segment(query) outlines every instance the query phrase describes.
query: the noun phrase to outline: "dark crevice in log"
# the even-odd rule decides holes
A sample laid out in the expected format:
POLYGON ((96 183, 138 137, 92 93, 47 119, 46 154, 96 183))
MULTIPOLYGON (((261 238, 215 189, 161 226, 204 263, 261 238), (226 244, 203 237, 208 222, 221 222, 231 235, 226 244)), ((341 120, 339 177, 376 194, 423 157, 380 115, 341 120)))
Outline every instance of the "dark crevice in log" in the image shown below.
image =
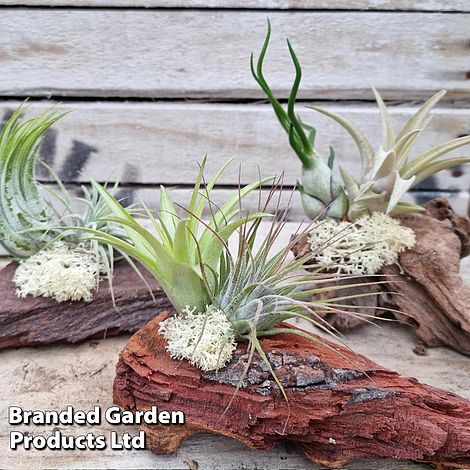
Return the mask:
POLYGON ((22 300, 15 295, 16 287, 12 280, 17 265, 13 262, 3 269, 0 274, 0 349, 55 343, 75 343, 88 339, 99 339, 124 333, 133 333, 163 310, 172 307, 160 287, 149 273, 142 271, 154 294, 156 301, 154 301, 148 289, 128 263, 121 262, 116 264, 113 286, 117 310, 113 305, 107 281, 101 283, 92 302, 65 302, 59 303, 52 299, 28 297, 22 300))
POLYGON ((416 379, 406 378, 342 347, 322 339, 323 345, 291 334, 284 334, 261 340, 262 347, 267 352, 271 365, 285 387, 289 402, 285 401, 259 356, 255 355, 253 364, 241 388, 234 394, 247 360, 246 345, 240 344, 229 364, 217 373, 202 372, 185 361, 172 360, 165 352, 166 340, 158 333, 159 323, 169 315, 164 312, 134 335, 120 355, 114 385, 114 402, 125 409, 144 410, 156 405, 160 410, 184 411, 187 424, 174 426, 144 425, 149 449, 158 454, 175 452, 183 440, 195 434, 206 432, 230 436, 253 448, 269 449, 282 442, 292 442, 314 462, 335 468, 357 459, 391 458, 429 463, 444 468, 470 468, 470 402, 454 394, 419 383, 416 379))
MULTIPOLYGON (((365 286, 349 290, 345 294, 374 292, 378 294, 350 301, 350 305, 366 307, 362 312, 371 315, 384 316, 384 307, 400 310, 405 314, 393 314, 397 320, 408 323, 414 327, 421 346, 418 351, 422 352, 423 347, 449 346, 459 352, 470 355, 470 287, 465 284, 459 275, 460 259, 470 254, 470 220, 455 213, 445 198, 435 198, 425 205, 426 212, 403 215, 399 217, 401 223, 413 229, 417 238, 416 246, 400 255, 400 266, 386 266, 381 272, 386 283, 382 286, 365 286)), ((362 320, 343 314, 335 314, 325 317, 331 326, 341 331, 346 332, 364 324, 362 320)), ((303 237, 293 249, 295 255, 300 256, 308 251, 307 237, 303 237)), ((374 280, 368 277, 365 282, 374 280)))

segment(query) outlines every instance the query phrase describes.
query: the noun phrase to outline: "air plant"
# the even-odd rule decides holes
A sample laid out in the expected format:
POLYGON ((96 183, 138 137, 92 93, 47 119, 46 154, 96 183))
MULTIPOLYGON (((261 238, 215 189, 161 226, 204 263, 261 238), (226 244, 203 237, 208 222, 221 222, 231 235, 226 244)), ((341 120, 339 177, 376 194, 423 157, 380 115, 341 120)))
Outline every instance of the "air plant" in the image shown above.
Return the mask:
POLYGON ((389 113, 379 93, 373 88, 374 93, 381 115, 383 133, 381 146, 374 152, 373 147, 355 125, 339 115, 328 110, 317 107, 311 108, 330 117, 340 124, 353 138, 359 150, 362 166, 361 177, 357 180, 345 168, 340 168, 342 183, 333 174, 334 152, 330 148, 330 156, 326 164, 314 149, 315 129, 304 123, 295 112, 295 105, 302 74, 301 66, 291 44, 287 41, 288 47, 296 72, 286 111, 272 92, 263 74, 263 64, 270 38, 271 27, 268 21, 268 30, 255 70, 253 54, 251 56, 251 68, 253 76, 268 98, 282 126, 288 134, 290 145, 302 162, 302 182, 299 186, 305 211, 312 220, 318 218, 329 218, 355 220, 362 216, 377 212, 393 215, 405 212, 421 211, 422 207, 400 201, 407 191, 435 173, 470 162, 470 157, 453 157, 446 159, 440 159, 448 153, 470 143, 470 135, 451 140, 428 150, 410 159, 410 151, 414 142, 430 122, 430 112, 444 95, 445 91, 438 92, 422 105, 416 113, 408 121, 398 135, 395 135, 389 113))
POLYGON ((107 207, 95 192, 90 192, 83 186, 83 197, 79 198, 68 192, 58 177, 50 169, 61 191, 51 193, 64 206, 64 213, 60 214, 49 201, 41 196, 40 185, 34 176, 37 158, 44 133, 64 115, 48 110, 27 120, 24 115, 25 108, 21 105, 4 126, 0 134, 0 242, 11 256, 20 261, 14 278, 20 298, 28 295, 52 297, 58 301, 71 300, 91 300, 93 290, 97 287, 100 277, 104 275, 111 279, 114 261, 113 252, 108 246, 86 240, 82 232, 72 228, 77 227, 98 229, 120 238, 127 236, 119 226, 100 220, 108 214, 107 207), (74 209, 78 202, 86 207, 81 214, 74 209))
MULTIPOLYGON (((299 188, 304 211, 311 220, 328 219, 318 231, 313 230, 310 243, 315 250, 322 244, 317 232, 334 231, 339 234, 349 230, 350 236, 338 236, 333 257, 349 272, 355 273, 364 272, 364 265, 341 256, 341 252, 351 252, 351 238, 360 237, 366 250, 359 248, 359 255, 368 256, 372 253, 373 262, 369 263, 366 272, 373 274, 392 259, 397 260, 400 252, 413 246, 414 242, 409 230, 380 215, 391 216, 407 212, 418 212, 423 210, 420 206, 402 201, 402 197, 412 188, 428 177, 442 170, 451 168, 470 162, 470 157, 440 158, 448 153, 470 143, 470 136, 460 137, 439 145, 410 159, 410 153, 413 143, 430 122, 430 112, 446 92, 437 93, 422 105, 403 127, 399 134, 395 135, 389 112, 379 93, 373 87, 373 92, 379 108, 382 122, 382 143, 376 151, 355 125, 339 115, 328 110, 317 107, 311 108, 337 121, 353 138, 359 150, 362 166, 361 178, 356 179, 344 168, 339 168, 341 181, 332 173, 335 156, 332 147, 326 164, 314 148, 316 131, 313 127, 304 123, 296 113, 295 105, 302 75, 301 66, 291 44, 287 40, 288 48, 296 71, 286 110, 272 92, 263 74, 263 64, 270 39, 271 29, 268 21, 268 31, 255 68, 253 53, 251 57, 251 70, 255 79, 267 96, 279 121, 289 136, 290 144, 302 163, 302 176, 299 188), (374 228, 374 220, 380 220, 384 224, 393 228, 388 235, 377 224, 374 228), (374 233, 380 230, 385 238, 378 240, 374 233), (393 257, 383 253, 394 251, 393 257), (379 248, 386 244, 385 251, 379 248)), ((323 258, 331 260, 331 256, 324 253, 323 258)))
POLYGON ((348 197, 345 189, 336 179, 333 174, 333 167, 335 155, 333 150, 330 146, 330 154, 328 159, 325 163, 314 148, 315 142, 316 130, 302 121, 295 112, 295 102, 301 79, 302 73, 300 64, 288 39, 287 43, 296 71, 296 75, 289 98, 286 110, 272 92, 263 74, 263 65, 271 34, 271 26, 268 20, 268 28, 266 37, 255 68, 254 53, 251 54, 250 63, 252 75, 268 98, 281 125, 288 134, 290 144, 300 160, 302 165, 302 176, 301 181, 298 185, 304 210, 306 214, 310 219, 314 220, 320 217, 329 217, 337 219, 342 219, 348 211, 348 197))
POLYGON ((12 116, 4 126, 0 136, 0 242, 11 256, 18 258, 26 258, 36 253, 54 238, 55 234, 48 229, 52 226, 56 226, 59 222, 59 216, 50 203, 43 199, 39 193, 39 186, 35 178, 34 171, 36 160, 42 137, 47 130, 63 116, 51 111, 40 114, 28 120, 23 118, 23 109, 21 106, 12 116))
POLYGON ((332 276, 315 272, 299 272, 306 259, 288 259, 290 245, 273 254, 273 245, 285 223, 285 219, 274 220, 266 237, 259 237, 259 228, 262 220, 271 217, 266 211, 267 204, 254 213, 244 213, 240 207, 241 198, 272 179, 265 178, 241 188, 218 209, 211 203, 211 192, 225 165, 203 186, 203 162, 188 205, 181 216, 165 188, 161 188, 160 208, 156 215, 146 211, 154 231, 146 230, 132 216, 106 189, 94 182, 95 187, 115 215, 104 220, 120 225, 128 233, 129 242, 96 230, 88 230, 91 239, 112 246, 137 260, 157 279, 176 311, 176 315, 161 323, 161 332, 168 341, 167 351, 176 359, 186 359, 203 370, 216 370, 225 365, 232 355, 237 342, 248 341, 251 358, 256 350, 276 378, 258 339, 287 331, 318 341, 315 336, 280 323, 291 318, 301 318, 327 331, 321 316, 324 312, 341 311, 340 299, 304 301, 304 298, 323 291, 342 289, 346 286, 320 287, 323 282, 331 281, 332 276), (229 240, 238 233, 238 245, 234 255, 229 248, 229 240), (210 217, 207 222, 202 220, 204 208, 209 208, 210 217))

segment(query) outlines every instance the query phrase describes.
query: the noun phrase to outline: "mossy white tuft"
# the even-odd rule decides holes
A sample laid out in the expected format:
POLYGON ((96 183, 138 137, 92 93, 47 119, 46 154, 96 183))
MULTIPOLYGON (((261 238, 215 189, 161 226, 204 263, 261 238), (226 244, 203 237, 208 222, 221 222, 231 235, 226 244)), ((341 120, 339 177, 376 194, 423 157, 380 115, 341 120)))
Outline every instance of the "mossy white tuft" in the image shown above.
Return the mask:
POLYGON ((40 296, 53 298, 58 302, 82 300, 89 303, 92 299, 94 292, 98 285, 102 267, 94 252, 82 246, 72 245, 61 242, 53 243, 50 248, 45 248, 28 258, 23 259, 16 270, 13 280, 17 287, 17 293, 19 297, 23 298, 29 295, 36 297, 40 296))
POLYGON ((414 231, 400 224, 399 221, 379 212, 375 212, 370 215, 365 215, 353 222, 335 220, 331 219, 322 221, 314 226, 310 233, 309 241, 311 249, 315 256, 317 262, 339 273, 373 275, 380 271, 382 267, 393 264, 398 264, 398 255, 404 251, 413 247, 416 241, 414 231))
POLYGON ((216 370, 224 366, 231 358, 236 346, 234 330, 225 313, 209 305, 204 312, 197 312, 194 306, 191 310, 189 306, 183 310, 182 315, 171 317, 160 324, 160 331, 167 340, 167 349, 171 357, 177 359, 186 359, 192 364, 204 371, 216 370))

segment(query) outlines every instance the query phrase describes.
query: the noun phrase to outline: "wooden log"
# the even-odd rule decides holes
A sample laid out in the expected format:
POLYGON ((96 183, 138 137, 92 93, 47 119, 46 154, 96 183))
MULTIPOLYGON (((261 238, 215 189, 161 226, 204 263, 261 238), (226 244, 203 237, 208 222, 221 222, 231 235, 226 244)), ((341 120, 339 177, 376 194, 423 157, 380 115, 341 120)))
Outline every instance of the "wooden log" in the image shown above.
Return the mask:
POLYGON ((411 249, 400 255, 401 272, 398 266, 389 266, 381 271, 386 275, 393 275, 387 278, 388 289, 400 295, 380 296, 380 305, 391 305, 406 313, 408 318, 397 317, 416 325, 416 335, 425 346, 432 347, 445 345, 453 348, 462 353, 470 355, 470 287, 464 283, 459 274, 460 260, 470 253, 470 219, 455 214, 445 199, 435 199, 426 204, 427 214, 410 214, 400 217, 400 222, 414 230, 418 243, 411 249))
POLYGON ((384 458, 407 459, 438 465, 442 468, 470 468, 470 402, 454 394, 419 383, 416 379, 406 378, 344 348, 323 339, 318 344, 289 333, 261 340, 273 368, 285 388, 289 401, 285 401, 263 362, 256 354, 241 389, 234 393, 247 361, 246 344, 240 344, 228 365, 216 373, 203 372, 184 361, 173 360, 165 353, 166 341, 159 333, 159 323, 168 317, 166 311, 150 322, 132 337, 120 355, 114 385, 114 402, 125 409, 146 410, 153 406, 169 411, 184 411, 186 419, 186 425, 144 425, 148 448, 158 454, 175 452, 182 441, 197 433, 214 433, 232 437, 253 448, 269 449, 281 441, 293 441, 312 461, 337 469, 351 460, 384 458))
POLYGON ((92 302, 65 302, 59 303, 52 299, 29 296, 22 300, 15 295, 16 287, 12 280, 17 264, 12 262, 0 272, 0 349, 56 343, 74 343, 93 338, 103 338, 124 333, 132 333, 156 316, 159 311, 170 308, 170 304, 160 287, 146 271, 142 272, 151 287, 155 298, 154 302, 148 289, 129 264, 123 262, 116 264, 113 286, 116 303, 116 309, 113 305, 107 281, 102 282, 95 294, 92 302))
MULTIPOLYGON (((381 317, 384 307, 398 309, 404 314, 394 313, 395 318, 413 325, 418 339, 426 347, 448 346, 464 354, 470 355, 470 287, 464 283, 459 274, 460 260, 470 254, 470 219, 454 212, 446 199, 436 198, 425 204, 426 212, 409 214, 399 216, 400 222, 414 230, 416 237, 416 245, 400 255, 399 262, 400 266, 388 266, 382 269, 383 279, 386 283, 382 288, 365 286, 361 288, 363 292, 377 293, 377 295, 350 301, 350 305, 369 307, 362 312, 381 317)), ((331 315, 326 319, 333 327, 345 332, 357 327, 364 323, 344 315, 331 315)), ((294 248, 294 254, 299 257, 308 250, 308 243, 305 236, 294 248)))

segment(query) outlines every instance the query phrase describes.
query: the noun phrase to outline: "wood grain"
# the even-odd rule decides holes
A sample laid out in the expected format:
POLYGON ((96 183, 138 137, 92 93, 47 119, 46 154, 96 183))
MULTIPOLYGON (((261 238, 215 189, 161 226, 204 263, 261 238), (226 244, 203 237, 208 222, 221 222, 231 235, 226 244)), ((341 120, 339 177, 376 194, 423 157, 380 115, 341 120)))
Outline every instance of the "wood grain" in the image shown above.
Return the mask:
POLYGON ((314 10, 318 9, 333 10, 368 10, 447 11, 470 11, 469 3, 465 0, 350 0, 346 3, 342 0, 190 0, 186 1, 180 0, 1 0, 0 5, 50 6, 72 6, 111 7, 184 8, 220 8, 247 9, 251 8, 258 9, 285 9, 314 10))
MULTIPOLYGON (((40 157, 54 168, 65 182, 87 181, 91 179, 114 181, 118 179, 122 183, 180 185, 193 183, 197 169, 196 163, 208 154, 207 175, 215 172, 222 162, 234 156, 237 160, 219 180, 220 184, 236 185, 238 180, 238 164, 242 165, 241 182, 246 183, 258 178, 260 168, 264 175, 285 173, 285 184, 294 185, 300 176, 300 164, 289 145, 287 136, 279 124, 270 106, 263 104, 223 104, 146 102, 132 103, 83 102, 58 104, 54 102, 31 102, 28 110, 32 116, 55 104, 58 112, 69 112, 46 136, 40 157)), ((298 109, 302 118, 317 129, 316 148, 321 155, 328 156, 329 144, 335 148, 336 166, 341 165, 357 176, 360 172, 360 157, 352 139, 336 122, 306 107, 309 103, 299 103, 298 109)), ((411 156, 456 137, 470 133, 470 109, 445 106, 435 110, 429 127, 417 141, 411 156)), ((350 105, 344 104, 324 104, 325 108, 343 115, 357 124, 377 149, 381 141, 381 128, 378 110, 374 104, 350 105)), ((420 189, 463 191, 470 190, 470 164, 457 170, 445 171, 421 184, 420 189)), ((390 105, 390 111, 397 130, 417 111, 417 105, 390 105)), ((20 105, 20 101, 2 101, 0 105, 0 115, 4 120, 20 105)), ((50 174, 42 168, 38 175, 41 181, 52 181, 50 174)), ((459 155, 470 154, 469 146, 453 153, 459 155)))
MULTIPOLYGON (((446 197, 450 202, 457 213, 464 214, 468 212, 470 201, 468 192, 458 192, 454 193, 443 191, 419 191, 407 193, 403 200, 410 202, 414 201, 420 204, 422 204, 436 197, 446 197)), ((290 199, 291 210, 289 220, 294 222, 306 220, 301 204, 300 198, 298 192, 292 194, 289 189, 282 195, 280 205, 281 209, 288 208, 290 199)), ((147 188, 145 189, 136 189, 129 192, 129 201, 137 202, 140 200, 144 201, 149 207, 159 207, 159 190, 155 188, 147 188)), ((186 189, 170 188, 171 193, 175 200, 180 203, 183 207, 187 207, 190 199, 190 189, 186 189)), ((231 189, 215 189, 212 194, 214 204, 219 205, 227 200, 234 192, 235 188, 231 189)), ((258 193, 254 193, 245 199, 244 206, 247 210, 254 211, 258 209, 259 198, 258 193)), ((270 208, 273 209, 278 199, 274 198, 270 208)), ((262 194, 262 200, 265 200, 267 193, 266 189, 262 194)))
MULTIPOLYGON (((101 97, 173 97, 246 98, 263 96, 249 73, 248 61, 251 50, 259 51, 266 28, 266 11, 185 10, 57 9, 5 9, 0 15, 0 51, 2 75, 0 94, 6 96, 47 96, 51 95, 101 97)), ((450 89, 449 97, 468 97, 470 63, 468 26, 469 16, 465 14, 346 12, 288 12, 274 11, 269 14, 274 30, 274 36, 267 61, 266 73, 274 90, 286 98, 292 81, 292 64, 283 38, 290 37, 304 67, 303 96, 311 98, 369 98, 368 81, 384 92, 384 97, 402 99, 428 96, 430 92, 443 88, 450 89)))

